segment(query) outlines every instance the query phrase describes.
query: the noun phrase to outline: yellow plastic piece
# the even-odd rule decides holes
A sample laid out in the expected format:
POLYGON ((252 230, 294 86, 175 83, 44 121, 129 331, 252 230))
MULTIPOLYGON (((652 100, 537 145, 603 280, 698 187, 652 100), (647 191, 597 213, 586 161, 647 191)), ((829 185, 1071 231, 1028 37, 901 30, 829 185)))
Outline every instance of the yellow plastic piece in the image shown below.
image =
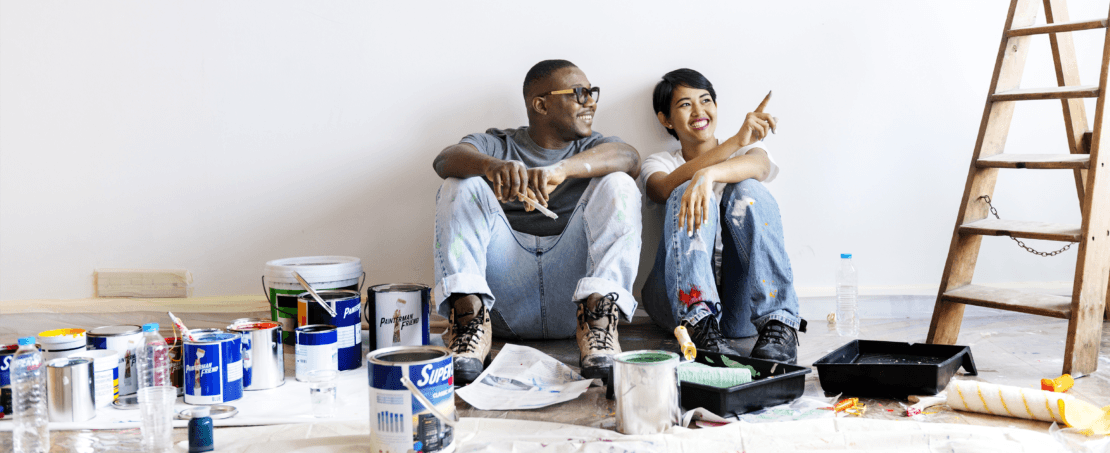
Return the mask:
POLYGON ((1105 435, 1110 434, 1110 406, 1100 408, 1087 402, 1075 399, 1058 401, 1060 413, 1065 423, 1068 427, 1079 429, 1084 435, 1105 435))
POLYGON ((684 326, 679 326, 675 328, 674 333, 680 345, 683 354, 686 360, 692 360, 696 358, 696 348, 692 340, 684 326))
POLYGON ((1056 392, 1060 393, 1065 392, 1074 386, 1074 381, 1070 374, 1066 374, 1054 379, 1042 379, 1041 384, 1042 390, 1056 392))

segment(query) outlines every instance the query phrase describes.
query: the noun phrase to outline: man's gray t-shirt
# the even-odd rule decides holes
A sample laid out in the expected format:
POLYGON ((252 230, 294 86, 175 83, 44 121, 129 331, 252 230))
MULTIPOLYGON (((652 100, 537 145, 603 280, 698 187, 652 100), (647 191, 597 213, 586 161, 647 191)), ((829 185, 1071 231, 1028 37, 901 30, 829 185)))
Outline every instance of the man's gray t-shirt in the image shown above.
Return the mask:
MULTIPOLYGON (((501 160, 519 160, 528 168, 542 167, 554 164, 600 144, 615 142, 624 143, 620 138, 613 136, 605 137, 594 131, 591 136, 571 142, 567 147, 557 150, 546 149, 537 145, 528 134, 528 126, 515 129, 500 129, 492 128, 483 133, 466 135, 460 142, 475 146, 479 152, 501 160)), ((522 202, 516 201, 500 204, 513 230, 538 236, 552 236, 561 234, 565 228, 574 209, 589 183, 590 178, 568 178, 550 194, 547 208, 559 215, 558 219, 550 219, 538 211, 526 212, 522 202)), ((493 185, 487 180, 487 184, 493 185)))

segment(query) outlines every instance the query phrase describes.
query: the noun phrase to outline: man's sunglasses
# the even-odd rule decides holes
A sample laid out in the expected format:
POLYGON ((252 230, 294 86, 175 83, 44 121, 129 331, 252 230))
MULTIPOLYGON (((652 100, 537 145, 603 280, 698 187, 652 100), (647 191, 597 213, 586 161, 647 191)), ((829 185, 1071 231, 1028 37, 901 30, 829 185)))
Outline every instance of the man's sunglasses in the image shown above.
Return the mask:
POLYGON ((580 104, 585 105, 587 101, 587 96, 592 97, 595 103, 598 102, 599 98, 600 88, 595 86, 591 88, 579 87, 549 92, 548 95, 559 94, 574 94, 577 102, 580 104))

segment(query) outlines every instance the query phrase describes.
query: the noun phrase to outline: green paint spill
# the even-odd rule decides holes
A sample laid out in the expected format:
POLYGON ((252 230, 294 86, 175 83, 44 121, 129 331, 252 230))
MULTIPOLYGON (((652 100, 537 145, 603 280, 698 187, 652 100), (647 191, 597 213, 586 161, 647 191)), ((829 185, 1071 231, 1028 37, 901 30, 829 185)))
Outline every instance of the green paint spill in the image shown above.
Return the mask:
POLYGON ((628 363, 654 363, 663 362, 671 359, 673 357, 667 354, 649 353, 645 353, 623 360, 628 363))
POLYGON ((465 246, 463 242, 463 237, 461 233, 457 233, 450 247, 450 252, 456 261, 460 259, 465 249, 465 246))

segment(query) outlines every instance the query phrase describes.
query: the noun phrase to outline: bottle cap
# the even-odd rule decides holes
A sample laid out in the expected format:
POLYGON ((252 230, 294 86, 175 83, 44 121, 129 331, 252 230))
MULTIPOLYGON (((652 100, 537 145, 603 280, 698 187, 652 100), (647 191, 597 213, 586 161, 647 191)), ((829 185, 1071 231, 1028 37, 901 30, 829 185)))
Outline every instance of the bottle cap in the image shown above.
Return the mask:
POLYGON ((209 417, 210 413, 210 407, 206 406, 199 406, 192 409, 191 414, 193 418, 209 417))
POLYGON ((852 258, 852 254, 849 253, 849 254, 842 253, 841 256, 842 259, 848 259, 852 258))
POLYGON ((33 337, 23 337, 18 339, 18 344, 21 346, 25 346, 34 345, 35 343, 35 338, 33 337))
POLYGON ((159 324, 157 323, 147 323, 142 326, 143 328, 143 332, 157 332, 159 328, 159 324))

